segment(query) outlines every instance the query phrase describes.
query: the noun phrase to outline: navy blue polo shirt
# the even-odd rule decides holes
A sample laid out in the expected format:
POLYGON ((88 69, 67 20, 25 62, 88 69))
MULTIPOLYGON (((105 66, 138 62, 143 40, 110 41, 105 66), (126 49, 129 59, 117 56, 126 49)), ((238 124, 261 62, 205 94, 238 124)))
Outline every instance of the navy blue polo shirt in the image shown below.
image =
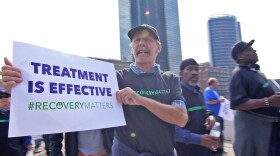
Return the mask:
MULTIPOLYGON (((261 99, 265 97, 269 97, 274 94, 275 94, 275 92, 268 82, 269 81, 256 70, 248 68, 247 66, 241 65, 237 65, 233 71, 230 83, 230 92, 231 108, 232 108, 249 100, 250 99, 261 99)), ((260 108, 251 110, 251 111, 262 114, 270 116, 280 116, 279 109, 280 108, 274 107, 262 107, 264 108, 260 108)))

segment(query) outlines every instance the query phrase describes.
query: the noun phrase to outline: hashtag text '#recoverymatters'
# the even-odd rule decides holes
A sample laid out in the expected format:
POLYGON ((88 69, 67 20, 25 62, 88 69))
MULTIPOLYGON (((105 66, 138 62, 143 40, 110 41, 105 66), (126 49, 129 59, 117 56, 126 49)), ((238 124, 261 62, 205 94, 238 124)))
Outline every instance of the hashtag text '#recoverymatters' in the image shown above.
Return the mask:
POLYGON ((66 110, 89 109, 113 109, 113 104, 109 102, 29 102, 28 106, 28 110, 66 110))

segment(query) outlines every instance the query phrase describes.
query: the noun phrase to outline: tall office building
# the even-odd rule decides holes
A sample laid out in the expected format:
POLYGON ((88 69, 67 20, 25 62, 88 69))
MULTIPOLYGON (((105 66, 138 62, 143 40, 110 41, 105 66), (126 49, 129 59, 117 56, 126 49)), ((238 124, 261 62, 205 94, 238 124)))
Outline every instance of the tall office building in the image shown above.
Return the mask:
POLYGON ((162 49, 157 59, 157 63, 161 65, 161 70, 170 70, 176 73, 180 72, 179 71, 179 66, 182 59, 181 45, 179 24, 178 5, 177 0, 119 0, 119 8, 120 30, 121 54, 121 59, 126 61, 133 62, 133 57, 130 50, 130 41, 127 36, 127 32, 132 28, 138 25, 144 24, 148 24, 154 26, 158 31, 162 45, 162 49))
POLYGON ((234 68, 236 64, 232 58, 231 55, 231 49, 233 45, 237 42, 241 40, 241 35, 240 24, 235 16, 226 14, 217 14, 219 15, 214 15, 209 18, 208 23, 208 30, 210 53, 210 61, 212 66, 217 67, 232 69, 234 68))

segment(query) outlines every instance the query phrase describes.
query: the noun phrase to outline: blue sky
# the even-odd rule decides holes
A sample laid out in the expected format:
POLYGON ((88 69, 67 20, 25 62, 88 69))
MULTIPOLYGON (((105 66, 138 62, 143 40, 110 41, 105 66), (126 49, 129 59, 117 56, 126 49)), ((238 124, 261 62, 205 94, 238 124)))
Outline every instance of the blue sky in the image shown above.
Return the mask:
MULTIPOLYGON (((0 30, 0 65, 3 65, 3 57, 6 56, 12 60, 12 41, 19 41, 37 45, 60 51, 82 56, 90 56, 94 57, 120 59, 119 46, 118 18, 117 14, 118 10, 118 4, 117 0, 98 1, 86 0, 50 0, 46 1, 40 0, 11 0, 0 2, 0 19, 1 23, 0 30), (104 29, 110 26, 111 32, 106 32, 110 37, 104 35, 104 29), (111 8, 107 7, 109 2, 111 8)), ((209 61, 207 27, 207 21, 210 16, 214 14, 230 14, 236 16, 241 25, 242 39, 245 41, 255 40, 253 47, 257 50, 262 70, 268 78, 280 78, 280 72, 276 71, 280 64, 280 60, 276 57, 277 53, 278 36, 280 36, 280 25, 278 21, 280 12, 279 5, 276 4, 277 0, 257 0, 259 1, 250 0, 178 0, 179 10, 182 52, 183 59, 191 57, 196 59, 200 63, 209 61)))

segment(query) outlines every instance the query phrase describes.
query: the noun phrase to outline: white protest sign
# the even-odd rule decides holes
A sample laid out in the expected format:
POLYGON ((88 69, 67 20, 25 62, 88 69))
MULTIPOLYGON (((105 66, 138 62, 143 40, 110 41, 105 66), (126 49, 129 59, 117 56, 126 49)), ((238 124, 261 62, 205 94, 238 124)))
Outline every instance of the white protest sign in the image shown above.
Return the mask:
POLYGON ((229 100, 225 98, 225 101, 223 102, 221 102, 221 106, 219 112, 218 116, 219 115, 220 116, 225 120, 232 121, 234 117, 233 112, 230 107, 230 102, 229 100))
POLYGON ((72 55, 41 47, 19 42, 14 42, 13 48, 13 65, 21 69, 23 81, 12 89, 11 102, 11 109, 9 129, 9 137, 44 134, 78 131, 103 128, 120 126, 125 125, 124 116, 122 106, 116 100, 116 93, 118 86, 114 65, 110 63, 83 57, 72 55))

